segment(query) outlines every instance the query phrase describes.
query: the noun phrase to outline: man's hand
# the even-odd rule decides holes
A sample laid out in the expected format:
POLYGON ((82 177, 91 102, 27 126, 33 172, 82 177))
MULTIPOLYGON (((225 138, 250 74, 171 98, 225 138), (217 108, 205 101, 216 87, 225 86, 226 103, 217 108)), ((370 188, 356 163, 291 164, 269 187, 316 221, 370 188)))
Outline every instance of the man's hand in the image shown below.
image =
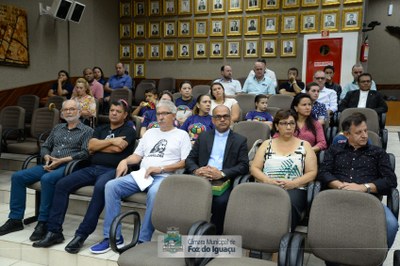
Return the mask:
POLYGON ((127 141, 125 141, 126 136, 124 136, 120 137, 110 138, 109 140, 112 144, 113 145, 118 147, 122 149, 123 151, 128 145, 127 141))
POLYGON ((220 170, 219 170, 215 167, 209 166, 205 166, 197 169, 194 173, 196 175, 205 177, 211 180, 217 180, 223 178, 223 177, 220 170))
POLYGON ((57 168, 62 164, 64 163, 64 160, 59 158, 54 157, 47 155, 46 154, 45 158, 44 158, 46 163, 45 164, 43 168, 47 171, 51 171, 56 169, 57 168))
POLYGON ((122 160, 118 165, 116 171, 116 178, 123 176, 126 174, 128 170, 128 166, 126 160, 122 160))
POLYGON ((160 174, 162 171, 162 167, 154 167, 153 166, 149 167, 146 171, 145 176, 145 178, 147 178, 152 174, 160 174))
POLYGON ((347 190, 356 191, 366 192, 367 190, 367 189, 363 184, 351 183, 343 182, 343 186, 339 189, 347 190))

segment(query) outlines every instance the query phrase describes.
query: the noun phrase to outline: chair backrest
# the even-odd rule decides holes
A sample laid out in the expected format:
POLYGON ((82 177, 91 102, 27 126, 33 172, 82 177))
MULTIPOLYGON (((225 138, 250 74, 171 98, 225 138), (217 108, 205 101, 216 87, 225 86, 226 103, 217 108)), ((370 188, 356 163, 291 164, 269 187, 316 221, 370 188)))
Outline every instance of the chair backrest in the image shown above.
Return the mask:
POLYGON ((242 115, 241 120, 245 120, 245 118, 246 114, 250 111, 255 110, 255 103, 254 103, 256 95, 252 94, 240 94, 235 97, 235 98, 238 102, 242 112, 242 115))
POLYGON ((373 146, 374 145, 382 148, 382 143, 381 139, 378 134, 372 131, 368 130, 368 138, 371 142, 373 146))
POLYGON ((278 107, 272 107, 268 106, 267 108, 267 112, 273 116, 274 117, 279 110, 282 110, 278 107))
POLYGON ((365 193, 332 189, 320 192, 313 201, 310 214, 308 228, 308 239, 309 247, 314 255, 326 261, 349 265, 381 265, 386 258, 387 248, 387 238, 385 213, 382 204, 375 196, 365 193))
POLYGON ((290 109, 291 104, 293 100, 293 96, 289 95, 277 94, 273 95, 271 95, 268 100, 268 106, 271 107, 277 107, 281 109, 290 109))
POLYGON ((162 232, 166 232, 169 227, 178 227, 181 234, 187 234, 191 225, 196 222, 203 220, 204 221, 209 221, 211 214, 212 194, 212 190, 210 182, 203 178, 195 176, 179 174, 173 174, 164 179, 161 183, 155 199, 152 215, 152 222, 155 228, 162 232))
POLYGON ((339 131, 343 130, 341 125, 344 119, 349 116, 355 112, 359 112, 364 114, 367 118, 367 122, 368 130, 372 131, 378 134, 379 134, 380 130, 379 118, 378 115, 375 110, 368 108, 347 108, 341 112, 339 119, 339 131))
POLYGON ((192 87, 194 88, 193 89, 192 93, 193 97, 197 99, 198 96, 202 94, 209 94, 210 88, 210 86, 208 85, 196 85, 192 87))
POLYGON ((240 83, 243 89, 243 87, 245 82, 247 78, 248 77, 242 77, 237 79, 240 83))
POLYGON ((161 78, 158 83, 158 87, 157 88, 159 93, 163 92, 161 91, 167 90, 173 93, 176 92, 176 79, 171 77, 164 77, 166 78, 161 78))
POLYGON ((139 117, 137 116, 132 116, 132 120, 135 125, 136 131, 136 138, 139 139, 140 139, 141 123, 141 121, 139 117))
POLYGON ((145 84, 143 83, 149 83, 154 85, 155 87, 156 85, 156 81, 154 80, 148 79, 144 79, 142 80, 141 80, 139 84, 141 83, 145 84))
POLYGON ((0 113, 0 124, 2 125, 3 129, 3 130, 10 129, 19 129, 23 130, 25 125, 24 120, 25 122, 25 109, 19 106, 7 106, 2 109, 0 113))
POLYGON ((60 119, 60 114, 58 109, 54 109, 50 110, 49 109, 48 107, 42 107, 44 108, 39 108, 34 111, 32 119, 31 132, 31 136, 35 137, 39 137, 40 135, 41 134, 47 131, 51 131, 51 130, 55 125, 59 123, 60 119))
POLYGON ((65 100, 65 98, 61 96, 55 95, 57 96, 52 96, 47 99, 46 104, 45 106, 47 107, 52 103, 56 104, 55 105, 55 108, 59 110, 63 109, 62 108, 62 104, 65 100))
POLYGON ((155 84, 151 83, 139 83, 135 90, 133 102, 133 106, 134 105, 138 106, 141 102, 145 100, 145 92, 146 90, 151 88, 155 88, 155 84))
POLYGON ((174 103, 180 96, 181 98, 181 93, 177 92, 173 93, 173 97, 174 103))
POLYGON ((34 95, 22 95, 18 97, 17 106, 19 106, 25 109, 25 123, 31 124, 31 118, 32 120, 33 111, 38 108, 39 108, 39 102, 40 98, 38 96, 34 95))
POLYGON ((233 189, 228 202, 225 218, 224 227, 224 234, 229 235, 242 235, 242 248, 251 249, 267 252, 276 252, 279 248, 279 244, 282 237, 289 231, 291 215, 291 205, 288 193, 284 190, 277 186, 267 184, 253 183, 245 183, 237 186, 233 189))
POLYGON ((256 121, 241 121, 239 122, 234 124, 233 129, 233 131, 247 138, 247 146, 249 151, 250 151, 254 143, 259 139, 263 140, 263 141, 270 138, 270 130, 269 126, 265 123, 256 121))
POLYGON ((119 88, 121 89, 116 89, 111 91, 110 98, 110 102, 117 101, 120 99, 124 99, 130 106, 132 103, 132 90, 131 90, 127 88, 119 88))

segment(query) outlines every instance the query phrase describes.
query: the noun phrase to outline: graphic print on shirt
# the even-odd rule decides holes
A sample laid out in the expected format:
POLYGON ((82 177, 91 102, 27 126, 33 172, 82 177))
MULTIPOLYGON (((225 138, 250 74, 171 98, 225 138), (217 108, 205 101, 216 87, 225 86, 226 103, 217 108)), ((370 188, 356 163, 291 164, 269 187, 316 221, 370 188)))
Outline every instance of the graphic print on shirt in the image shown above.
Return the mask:
POLYGON ((203 124, 199 122, 200 123, 195 123, 190 125, 188 128, 189 135, 191 139, 192 140, 196 140, 199 136, 199 135, 207 130, 206 126, 203 124))
POLYGON ((149 157, 159 157, 163 158, 166 147, 168 143, 169 142, 165 139, 161 139, 161 140, 157 142, 157 143, 151 150, 148 156, 149 157))
POLYGON ((270 167, 269 172, 272 173, 273 177, 276 178, 284 178, 286 179, 300 176, 301 174, 296 163, 290 158, 289 158, 282 161, 281 164, 275 166, 270 167))

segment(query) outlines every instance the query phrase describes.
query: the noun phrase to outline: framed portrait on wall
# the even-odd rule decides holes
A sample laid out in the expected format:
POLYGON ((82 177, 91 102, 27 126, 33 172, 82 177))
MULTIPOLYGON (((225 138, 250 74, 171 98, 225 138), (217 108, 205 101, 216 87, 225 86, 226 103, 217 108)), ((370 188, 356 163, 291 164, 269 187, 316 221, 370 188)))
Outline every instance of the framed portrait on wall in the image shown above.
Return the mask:
POLYGON ((148 46, 148 59, 151 60, 159 60, 161 59, 160 46, 161 48, 160 43, 149 43, 148 46))
POLYGON ((136 60, 145 60, 146 58, 145 44, 134 44, 133 47, 134 47, 133 52, 134 50, 134 57, 132 57, 136 60))
POLYGON ((228 12, 241 12, 243 11, 242 0, 227 0, 228 2, 228 12))
POLYGON ((322 1, 322 5, 325 6, 335 5, 339 5, 340 4, 340 0, 320 0, 322 1))
POLYGON ((277 53, 277 43, 276 39, 262 39, 262 47, 261 56, 264 57, 276 57, 277 53))
POLYGON ((267 0, 263 1, 263 9, 266 10, 274 10, 279 9, 280 5, 280 0, 267 0))
POLYGON ((263 16, 262 33, 265 34, 276 34, 278 33, 279 25, 279 14, 269 14, 263 16))
POLYGON ((136 17, 140 16, 144 16, 146 15, 145 4, 146 4, 145 1, 135 1, 134 4, 134 16, 136 17))
POLYGON ((284 9, 297 8, 299 7, 299 4, 300 0, 282 0, 283 3, 282 6, 284 9))
POLYGON ((193 0, 194 2, 194 6, 195 12, 193 13, 198 14, 207 14, 209 13, 208 2, 212 0, 193 0))
POLYGON ((123 61, 123 59, 127 60, 125 59, 131 59, 131 45, 129 44, 121 44, 120 47, 120 57, 123 61))
POLYGON ((164 38, 172 38, 177 36, 176 29, 176 22, 171 20, 172 21, 164 21, 164 38))
POLYGON ((261 10, 261 4, 262 0, 244 0, 246 4, 246 11, 257 11, 261 10))
POLYGON ((190 42, 179 42, 178 47, 178 59, 191 59, 191 55, 192 51, 190 42))
POLYGON ((176 1, 174 0, 164 0, 163 13, 166 16, 171 15, 175 15, 177 14, 176 1))
POLYGON ((280 45, 281 49, 281 53, 280 56, 283 57, 295 57, 296 55, 296 39, 294 38, 288 38, 286 39, 282 39, 280 40, 281 44, 280 45))
POLYGON ((260 16, 246 16, 245 19, 244 34, 248 36, 251 35, 259 35, 260 33, 260 16))
POLYGON ((240 58, 241 56, 241 41, 240 39, 236 40, 233 40, 231 39, 226 41, 226 58, 240 58))
POLYGON ((143 62, 139 63, 135 63, 133 64, 134 68, 134 73, 133 73, 134 78, 145 78, 145 63, 143 62))
POLYGON ((176 44, 173 42, 165 42, 163 45, 163 60, 175 60, 176 58, 176 44))
POLYGON ((328 30, 332 32, 337 31, 339 26, 339 14, 337 10, 324 10, 321 15, 321 29, 324 30, 328 30))
POLYGON ((319 6, 320 2, 320 0, 302 0, 301 5, 303 7, 315 7, 319 6))
POLYGON ((129 2, 120 2, 120 17, 130 17, 131 15, 131 3, 129 2))
POLYGON ((148 11, 149 15, 150 16, 159 16, 161 15, 160 0, 155 0, 157 1, 151 0, 149 3, 149 10, 148 8, 149 12, 148 11))
POLYGON ((184 37, 182 38, 191 37, 192 35, 192 28, 191 21, 189 20, 179 20, 178 23, 178 37, 184 37))
POLYGON ((133 74, 131 73, 131 69, 130 62, 128 61, 121 61, 121 63, 122 63, 125 70, 128 74, 129 75, 133 74))
POLYGON ((242 17, 238 16, 234 17, 228 17, 227 20, 227 36, 238 36, 242 34, 242 29, 241 31, 242 25, 242 17))
POLYGON ((224 36, 225 32, 224 31, 225 27, 224 26, 224 18, 211 18, 210 25, 210 36, 216 36, 220 37, 224 36))
POLYGON ((127 24, 120 24, 120 38, 123 39, 130 39, 132 35, 131 34, 131 24, 129 23, 127 24))
POLYGON ((161 36, 161 31, 160 33, 161 27, 160 21, 149 21, 148 30, 148 34, 149 38, 160 38, 161 36))
POLYGON ((208 37, 207 28, 208 20, 206 19, 196 19, 194 22, 194 37, 208 37))
POLYGON ((349 9, 343 9, 342 12, 342 31, 347 31, 358 30, 361 28, 362 10, 361 8, 351 8, 349 9))
POLYGON ((243 53, 245 58, 251 58, 258 57, 259 51, 259 43, 258 39, 245 39, 244 42, 243 49, 243 53))
POLYGON ((312 12, 308 12, 304 13, 301 13, 300 23, 301 27, 301 33, 310 33, 317 32, 319 24, 319 19, 318 14, 320 13, 312 12))
POLYGON ((298 29, 298 20, 297 13, 289 13, 285 14, 282 14, 281 31, 281 33, 297 33, 298 29))
POLYGON ((210 43, 210 58, 223 58, 224 50, 224 45, 223 47, 224 41, 222 40, 211 40, 210 43))
POLYGON ((225 0, 212 0, 211 3, 211 12, 212 14, 225 13, 225 0))
POLYGON ((207 51, 207 45, 208 41, 207 40, 204 40, 200 41, 196 41, 194 44, 194 59, 206 59, 208 54, 207 51))
POLYGON ((137 39, 143 39, 147 36, 145 34, 146 32, 145 27, 145 23, 143 22, 135 22, 134 25, 134 37, 137 39))
POLYGON ((192 11, 192 7, 191 0, 178 0, 178 14, 181 15, 191 15, 192 11))

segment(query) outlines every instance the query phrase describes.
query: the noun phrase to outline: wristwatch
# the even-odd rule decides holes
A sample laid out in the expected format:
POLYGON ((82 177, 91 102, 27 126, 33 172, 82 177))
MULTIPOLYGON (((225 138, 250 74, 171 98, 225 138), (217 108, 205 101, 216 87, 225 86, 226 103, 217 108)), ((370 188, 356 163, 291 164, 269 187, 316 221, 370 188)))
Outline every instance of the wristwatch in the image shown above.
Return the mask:
POLYGON ((226 174, 222 171, 220 171, 222 178, 225 178, 226 176, 226 174))
POLYGON ((165 172, 164 167, 160 167, 161 169, 161 170, 160 174, 164 174, 165 172))
POLYGON ((371 186, 367 183, 364 184, 364 185, 367 189, 367 193, 371 193, 371 186))

